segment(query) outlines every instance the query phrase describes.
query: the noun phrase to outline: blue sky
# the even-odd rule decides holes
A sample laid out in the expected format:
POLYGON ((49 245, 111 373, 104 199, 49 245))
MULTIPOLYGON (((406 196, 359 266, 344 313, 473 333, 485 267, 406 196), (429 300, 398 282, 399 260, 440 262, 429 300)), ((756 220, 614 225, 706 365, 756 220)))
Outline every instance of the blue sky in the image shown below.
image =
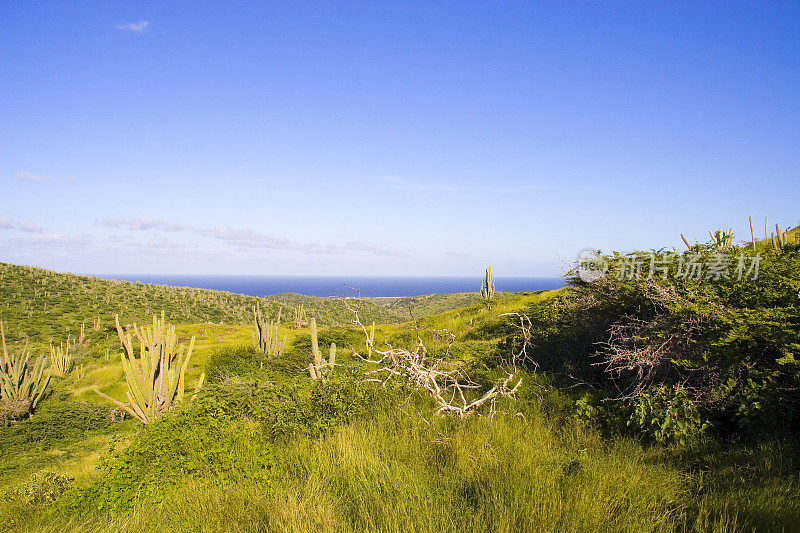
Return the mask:
POLYGON ((491 262, 498 276, 555 275, 584 248, 625 250, 680 245, 679 234, 705 241, 708 229, 732 226, 741 239, 749 236, 747 217, 794 226, 800 221, 800 3, 674 2, 445 3, 29 2, 0 2, 0 260, 84 273, 475 275, 491 262))

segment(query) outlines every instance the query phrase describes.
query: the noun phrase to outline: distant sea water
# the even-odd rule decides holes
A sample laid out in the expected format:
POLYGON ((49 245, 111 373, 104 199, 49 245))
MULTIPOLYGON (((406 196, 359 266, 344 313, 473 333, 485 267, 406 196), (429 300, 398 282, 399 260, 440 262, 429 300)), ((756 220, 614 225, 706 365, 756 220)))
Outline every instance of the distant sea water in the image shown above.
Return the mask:
MULTIPOLYGON (((233 276, 209 275, 102 275, 103 278, 155 284, 219 290, 259 297, 290 292, 315 296, 351 296, 356 294, 350 287, 359 287, 361 297, 395 297, 416 296, 435 293, 478 292, 481 285, 481 277, 410 277, 340 276, 233 276)), ((556 277, 495 277, 496 290, 512 292, 556 289, 564 286, 564 279, 556 277)))

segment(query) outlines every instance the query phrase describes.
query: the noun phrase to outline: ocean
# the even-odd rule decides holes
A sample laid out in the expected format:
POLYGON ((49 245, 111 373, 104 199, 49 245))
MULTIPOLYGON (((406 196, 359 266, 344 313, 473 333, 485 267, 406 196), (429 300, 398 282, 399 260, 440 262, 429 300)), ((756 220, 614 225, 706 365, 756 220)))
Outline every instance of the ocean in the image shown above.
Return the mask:
MULTIPOLYGON (((212 275, 100 275, 104 278, 136 282, 219 290, 260 297, 289 292, 315 296, 351 296, 357 294, 350 286, 358 287, 362 297, 393 297, 416 296, 436 293, 479 292, 481 284, 481 277, 407 277, 345 276, 234 276, 212 275)), ((552 277, 495 277, 496 290, 513 292, 556 289, 564 286, 564 278, 552 277)))

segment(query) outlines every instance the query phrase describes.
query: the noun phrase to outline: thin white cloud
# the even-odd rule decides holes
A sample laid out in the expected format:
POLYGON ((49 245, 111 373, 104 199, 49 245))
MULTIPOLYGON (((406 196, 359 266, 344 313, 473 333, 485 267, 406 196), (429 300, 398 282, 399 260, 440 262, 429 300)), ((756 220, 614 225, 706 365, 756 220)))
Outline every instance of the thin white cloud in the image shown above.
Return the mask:
POLYGON ((33 234, 22 238, 15 238, 5 241, 16 246, 31 247, 38 249, 59 249, 83 247, 90 243, 90 239, 85 235, 68 235, 61 233, 49 231, 31 220, 24 219, 15 221, 8 217, 0 216, 0 228, 9 229, 14 228, 22 232, 33 234))
POLYGON ((116 29, 121 31, 133 33, 142 33, 146 30, 150 23, 150 21, 146 20, 142 21, 127 23, 121 23, 116 25, 116 29))
POLYGON ((102 220, 103 224, 109 227, 115 227, 133 230, 146 230, 159 229, 167 231, 179 231, 187 228, 179 224, 169 223, 160 218, 155 218, 146 216, 142 216, 135 219, 130 219, 117 216, 109 216, 102 220))
POLYGON ((227 241, 240 246, 247 247, 254 247, 276 249, 291 249, 297 247, 291 240, 283 238, 277 238, 249 230, 245 230, 228 227, 218 227, 209 229, 199 228, 191 228, 196 233, 223 241, 227 241))
POLYGON ((335 244, 305 243, 298 243, 286 238, 275 237, 248 229, 242 229, 230 227, 222 227, 206 228, 189 225, 171 223, 162 219, 143 216, 133 219, 114 215, 106 217, 101 221, 105 226, 136 231, 156 230, 173 231, 184 231, 205 237, 225 242, 243 249, 293 250, 315 255, 340 254, 356 252, 371 253, 377 255, 403 256, 403 252, 361 242, 349 242, 343 245, 335 244))
POLYGON ((15 179, 18 181, 30 183, 45 183, 51 181, 44 176, 35 173, 29 172, 15 172, 15 179))
POLYGON ((459 258, 468 259, 472 259, 475 257, 467 253, 454 251, 447 251, 443 253, 448 256, 459 258))
POLYGON ((29 220, 22 220, 17 223, 17 228, 25 232, 34 233, 41 233, 45 230, 42 227, 33 222, 29 220))
POLYGON ((337 254, 353 252, 358 252, 371 253, 375 255, 402 256, 406 255, 404 252, 390 249, 381 246, 355 241, 357 242, 349 242, 344 245, 313 245, 307 250, 311 253, 332 253, 337 254))
POLYGON ((42 232, 27 239, 23 242, 34 244, 53 244, 84 245, 89 244, 90 240, 85 236, 74 236, 51 232, 42 232))

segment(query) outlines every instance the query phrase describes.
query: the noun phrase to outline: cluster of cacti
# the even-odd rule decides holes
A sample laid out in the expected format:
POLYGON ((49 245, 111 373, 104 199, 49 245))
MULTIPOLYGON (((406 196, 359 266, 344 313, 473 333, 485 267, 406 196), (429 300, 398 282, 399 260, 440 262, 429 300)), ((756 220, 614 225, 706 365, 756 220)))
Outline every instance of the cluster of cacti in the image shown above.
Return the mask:
MULTIPOLYGON (((778 224, 775 225, 775 233, 770 233, 769 227, 768 217, 765 217, 764 236, 765 245, 768 247, 770 242, 775 250, 779 251, 789 244, 791 234, 789 229, 781 230, 778 224)), ((732 228, 726 231, 717 230, 713 233, 709 231, 709 234, 713 243, 718 250, 730 250, 733 245, 733 231, 732 228)), ((753 252, 757 252, 757 244, 752 217, 750 215, 749 222, 753 252)), ((682 233, 681 236, 682 240, 690 251, 694 249, 689 243, 682 233)), ((794 235, 795 243, 800 243, 800 231, 796 231, 794 235)))
POLYGON ((279 336, 279 328, 282 308, 279 310, 275 321, 269 321, 269 317, 267 314, 265 320, 262 316, 258 302, 253 308, 254 320, 254 325, 253 340, 255 348, 265 354, 273 356, 279 355, 283 353, 286 343, 287 336, 285 334, 282 340, 279 336))
MULTIPOLYGON (((140 344, 140 355, 138 359, 135 354, 132 336, 129 331, 125 333, 119 323, 119 315, 115 317, 116 328, 125 353, 120 353, 128 390, 126 394, 128 402, 124 403, 104 394, 95 388, 95 392, 114 403, 140 421, 147 425, 184 399, 185 373, 194 347, 195 337, 192 337, 185 358, 183 344, 179 346, 174 326, 166 324, 163 310, 160 321, 154 316, 152 326, 139 328, 134 323, 133 330, 140 344)), ((201 374, 193 398, 202 386, 205 375, 201 374)))
POLYGON ((0 320, 0 337, 2 341, 2 353, 0 357, 0 411, 4 419, 16 419, 28 414, 33 411, 45 392, 51 378, 50 369, 45 374, 46 358, 39 356, 31 366, 31 353, 26 342, 22 350, 14 355, 10 355, 7 349, 3 322, 0 320))
POLYGON ((70 345, 71 338, 69 335, 65 346, 62 344, 54 348, 52 344, 50 346, 50 368, 53 375, 60 377, 67 375, 72 370, 74 363, 70 349, 75 347, 70 345))
POLYGON ((495 293, 495 284, 492 271, 492 267, 491 265, 486 269, 484 278, 482 281, 481 287, 480 294, 483 299, 488 300, 492 299, 495 293))
POLYGON ((299 329, 308 323, 307 320, 307 315, 306 311, 302 305, 298 305, 294 310, 294 323, 295 329, 299 329))
POLYGON ((331 370, 335 366, 336 354, 336 344, 332 342, 330 346, 329 357, 327 362, 323 357, 318 345, 316 322, 313 317, 310 323, 311 345, 313 361, 307 368, 312 379, 325 381, 331 370))
POLYGON ((727 250, 731 248, 733 244, 733 229, 731 228, 728 230, 717 230, 713 233, 709 231, 712 241, 718 250, 727 250))
MULTIPOLYGON (((776 232, 771 235, 771 239, 774 249, 778 251, 782 249, 789 244, 789 230, 787 229, 782 232, 778 224, 775 225, 776 232)), ((795 233, 795 242, 797 242, 800 231, 795 233)))

